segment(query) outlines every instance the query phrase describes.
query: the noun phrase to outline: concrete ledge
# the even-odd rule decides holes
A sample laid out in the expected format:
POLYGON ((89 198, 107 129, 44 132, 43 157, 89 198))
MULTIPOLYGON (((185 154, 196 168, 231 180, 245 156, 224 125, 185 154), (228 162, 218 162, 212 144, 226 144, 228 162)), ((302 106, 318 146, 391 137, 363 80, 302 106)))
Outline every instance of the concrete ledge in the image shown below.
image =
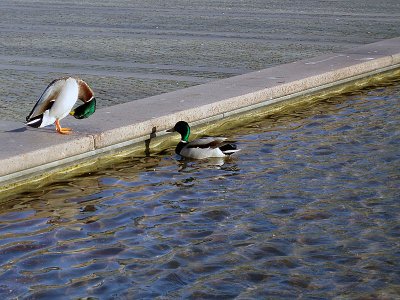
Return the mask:
POLYGON ((116 150, 146 140, 152 135, 158 135, 174 125, 176 121, 183 119, 191 123, 201 123, 260 107, 286 101, 291 98, 389 70, 400 68, 400 37, 363 46, 339 53, 334 53, 258 71, 143 99, 98 110, 91 118, 83 120, 69 118, 62 120, 62 125, 74 128, 74 134, 67 136, 56 134, 54 128, 37 129, 27 128, 21 122, 0 122, 0 185, 6 186, 30 175, 65 164, 103 153, 116 150))

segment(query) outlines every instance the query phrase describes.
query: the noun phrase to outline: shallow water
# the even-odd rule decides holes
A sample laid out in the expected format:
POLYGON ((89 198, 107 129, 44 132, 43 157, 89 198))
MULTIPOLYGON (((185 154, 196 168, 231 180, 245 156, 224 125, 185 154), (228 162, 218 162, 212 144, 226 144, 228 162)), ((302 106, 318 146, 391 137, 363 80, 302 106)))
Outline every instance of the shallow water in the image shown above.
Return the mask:
POLYGON ((164 155, 126 160, 109 168, 56 183, 37 191, 15 195, 15 199, 3 205, 0 215, 0 295, 2 299, 15 297, 48 299, 89 297, 106 299, 187 298, 220 299, 272 299, 330 299, 394 299, 400 296, 400 209, 398 202, 400 195, 400 108, 399 101, 400 87, 398 83, 392 86, 380 87, 330 99, 289 112, 283 112, 227 133, 230 139, 235 139, 242 151, 227 161, 183 161, 173 154, 173 149, 164 155))

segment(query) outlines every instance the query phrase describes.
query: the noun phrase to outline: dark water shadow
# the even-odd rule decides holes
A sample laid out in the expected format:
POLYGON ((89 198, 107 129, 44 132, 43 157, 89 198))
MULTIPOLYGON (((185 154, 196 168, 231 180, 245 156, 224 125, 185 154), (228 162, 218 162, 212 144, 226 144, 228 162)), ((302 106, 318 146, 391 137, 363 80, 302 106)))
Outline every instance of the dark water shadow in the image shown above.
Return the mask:
POLYGON ((152 129, 152 132, 150 134, 150 138, 146 140, 145 141, 145 156, 148 157, 150 156, 150 147, 151 139, 156 137, 157 136, 156 133, 157 129, 155 125, 152 129))

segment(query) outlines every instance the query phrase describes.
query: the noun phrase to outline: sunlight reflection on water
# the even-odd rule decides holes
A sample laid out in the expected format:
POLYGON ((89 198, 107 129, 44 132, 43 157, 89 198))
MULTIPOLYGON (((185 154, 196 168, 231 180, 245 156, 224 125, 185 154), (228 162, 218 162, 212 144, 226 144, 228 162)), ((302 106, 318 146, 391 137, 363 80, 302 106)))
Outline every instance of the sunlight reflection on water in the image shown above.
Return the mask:
POLYGON ((227 133, 230 138, 236 139, 242 151, 222 164, 217 161, 180 161, 171 148, 168 155, 131 159, 109 168, 56 183, 35 192, 19 194, 3 208, 0 217, 0 293, 3 297, 54 298, 58 297, 131 298, 153 298, 159 296, 170 298, 277 298, 310 297, 326 299, 336 296, 382 298, 398 295, 399 277, 399 188, 400 107, 398 103, 399 84, 391 86, 375 88, 324 101, 286 113, 282 112, 227 133))

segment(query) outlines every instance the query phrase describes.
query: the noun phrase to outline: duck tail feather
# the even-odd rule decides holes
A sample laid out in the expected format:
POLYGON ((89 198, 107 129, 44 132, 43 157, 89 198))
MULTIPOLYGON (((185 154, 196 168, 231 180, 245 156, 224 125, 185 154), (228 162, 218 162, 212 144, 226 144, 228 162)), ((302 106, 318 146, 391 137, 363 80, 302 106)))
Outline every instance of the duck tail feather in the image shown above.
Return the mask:
POLYGON ((27 121, 26 125, 31 127, 38 128, 39 128, 42 123, 43 119, 43 114, 39 114, 41 115, 35 116, 36 117, 29 119, 27 116, 27 121))
POLYGON ((236 150, 237 148, 238 147, 234 144, 226 143, 228 144, 223 145, 219 147, 221 151, 225 152, 224 151, 236 150))
POLYGON ((226 144, 222 146, 221 145, 220 149, 224 154, 229 155, 230 155, 236 152, 240 151, 241 150, 236 148, 238 147, 234 144, 226 144))
POLYGON ((230 155, 239 151, 241 150, 239 149, 235 149, 237 150, 233 150, 221 151, 226 155, 230 155))

